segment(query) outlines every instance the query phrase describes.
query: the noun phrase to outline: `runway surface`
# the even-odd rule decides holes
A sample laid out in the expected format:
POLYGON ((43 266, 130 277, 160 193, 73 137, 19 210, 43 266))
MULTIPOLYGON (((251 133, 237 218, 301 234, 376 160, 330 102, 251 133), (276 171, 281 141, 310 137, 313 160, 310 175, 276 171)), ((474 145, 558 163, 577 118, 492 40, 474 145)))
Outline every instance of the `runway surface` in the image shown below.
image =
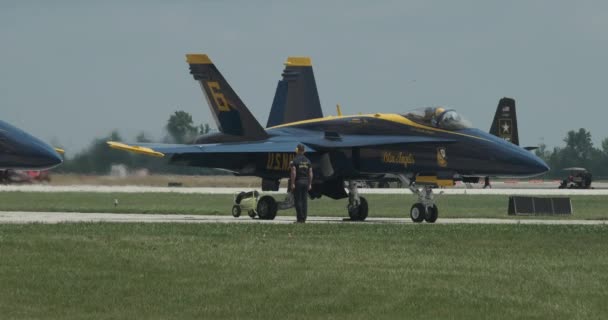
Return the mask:
MULTIPOLYGON (((234 194, 243 191, 250 191, 257 188, 194 187, 158 187, 136 186, 99 186, 85 185, 63 186, 39 185, 0 185, 0 192, 10 192, 14 191, 31 192, 88 192, 111 193, 169 193, 167 192, 190 194, 234 194)), ((479 188, 468 189, 461 187, 441 189, 435 189, 436 194, 442 192, 447 195, 459 195, 463 194, 478 195, 549 195, 553 196, 560 195, 608 195, 608 189, 577 190, 573 189, 542 188, 534 189, 527 187, 520 187, 516 185, 509 185, 504 183, 492 189, 483 189, 479 188)), ((400 189, 396 188, 382 189, 365 189, 363 188, 358 191, 363 194, 412 194, 409 189, 400 189)), ((282 189, 277 192, 264 192, 270 194, 282 194, 286 193, 286 189, 282 189)))
MULTIPOLYGON (((295 217, 289 216, 279 216, 272 220, 262 220, 246 217, 235 218, 231 216, 209 215, 177 215, 155 214, 123 214, 99 213, 54 212, 0 212, 0 224, 20 224, 39 223, 46 224, 96 222, 119 223, 234 223, 277 224, 291 224, 295 222, 295 217)), ((501 219, 467 218, 458 219, 446 218, 439 218, 435 224, 523 224, 546 225, 608 225, 608 220, 568 220, 526 219, 501 219)), ((369 218, 364 222, 351 222, 339 217, 309 217, 307 223, 321 224, 338 223, 345 223, 362 225, 381 224, 414 224, 409 218, 369 218)))

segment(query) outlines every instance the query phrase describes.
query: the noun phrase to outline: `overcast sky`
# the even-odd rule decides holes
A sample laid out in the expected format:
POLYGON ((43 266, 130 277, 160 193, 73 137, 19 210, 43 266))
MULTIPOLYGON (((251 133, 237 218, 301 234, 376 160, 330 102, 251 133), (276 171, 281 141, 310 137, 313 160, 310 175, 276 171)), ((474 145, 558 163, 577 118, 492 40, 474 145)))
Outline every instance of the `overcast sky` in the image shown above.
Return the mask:
POLYGON ((12 1, 0 0, 0 102, 1 118, 43 139, 67 148, 68 153, 81 151, 94 138, 106 135, 117 128, 126 140, 132 140, 141 131, 157 139, 165 135, 163 127, 171 113, 180 108, 192 114, 196 123, 214 123, 199 87, 189 74, 184 53, 207 53, 262 125, 266 123, 274 92, 287 55, 307 55, 312 57, 324 114, 335 114, 335 104, 340 102, 344 113, 403 112, 417 107, 445 105, 456 109, 481 129, 488 130, 498 101, 502 96, 513 97, 517 102, 521 144, 560 146, 567 130, 585 127, 592 132, 596 146, 608 134, 606 92, 608 88, 608 1, 428 1, 135 1, 12 1))

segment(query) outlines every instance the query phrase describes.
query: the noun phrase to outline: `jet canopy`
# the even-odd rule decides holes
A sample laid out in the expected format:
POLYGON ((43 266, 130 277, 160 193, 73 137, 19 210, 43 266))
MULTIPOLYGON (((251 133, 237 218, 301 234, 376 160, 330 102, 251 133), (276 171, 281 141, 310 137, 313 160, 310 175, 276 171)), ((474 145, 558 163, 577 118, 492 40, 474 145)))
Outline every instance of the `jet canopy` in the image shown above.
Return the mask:
POLYGON ((459 114, 454 109, 446 109, 442 107, 427 107, 413 110, 407 113, 401 115, 414 122, 428 126, 435 127, 447 130, 458 130, 472 127, 471 123, 459 114))

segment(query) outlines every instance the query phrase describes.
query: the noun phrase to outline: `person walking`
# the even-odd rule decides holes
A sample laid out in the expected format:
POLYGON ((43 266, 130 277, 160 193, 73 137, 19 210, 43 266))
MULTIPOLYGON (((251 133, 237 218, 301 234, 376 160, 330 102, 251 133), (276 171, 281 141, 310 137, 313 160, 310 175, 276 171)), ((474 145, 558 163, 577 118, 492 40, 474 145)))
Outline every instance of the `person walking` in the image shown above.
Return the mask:
POLYGON ((312 165, 309 159, 304 156, 305 148, 303 144, 298 144, 296 150, 297 155, 294 158, 290 165, 290 172, 291 190, 294 194, 294 200, 298 223, 304 223, 307 218, 307 207, 308 191, 311 191, 313 176, 312 165))
POLYGON ((483 189, 489 188, 493 188, 492 187, 490 183, 490 179, 489 176, 486 176, 484 180, 484 185, 483 189))

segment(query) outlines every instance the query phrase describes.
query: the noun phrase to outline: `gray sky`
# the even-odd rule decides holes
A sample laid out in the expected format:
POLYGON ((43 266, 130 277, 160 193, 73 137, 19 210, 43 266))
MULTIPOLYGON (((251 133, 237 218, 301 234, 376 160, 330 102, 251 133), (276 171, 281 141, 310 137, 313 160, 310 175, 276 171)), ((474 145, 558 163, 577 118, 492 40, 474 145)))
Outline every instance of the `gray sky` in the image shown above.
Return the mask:
POLYGON ((606 93, 608 86, 608 1, 428 1, 215 1, 140 1, 127 3, 122 1, 12 1, 0 0, 0 107, 2 119, 48 141, 61 144, 72 154, 81 150, 95 137, 102 137, 117 128, 128 141, 142 131, 156 138, 164 136, 163 126, 172 112, 180 108, 191 113, 197 123, 214 123, 200 89, 189 73, 184 53, 207 53, 262 125, 266 123, 275 88, 287 55, 307 55, 312 57, 324 114, 335 114, 335 104, 340 102, 344 113, 403 112, 421 106, 446 105, 456 109, 481 129, 488 130, 499 98, 506 96, 517 99, 520 136, 523 145, 535 145, 543 141, 550 146, 561 145, 567 130, 585 127, 592 132, 596 146, 608 134, 606 93))

